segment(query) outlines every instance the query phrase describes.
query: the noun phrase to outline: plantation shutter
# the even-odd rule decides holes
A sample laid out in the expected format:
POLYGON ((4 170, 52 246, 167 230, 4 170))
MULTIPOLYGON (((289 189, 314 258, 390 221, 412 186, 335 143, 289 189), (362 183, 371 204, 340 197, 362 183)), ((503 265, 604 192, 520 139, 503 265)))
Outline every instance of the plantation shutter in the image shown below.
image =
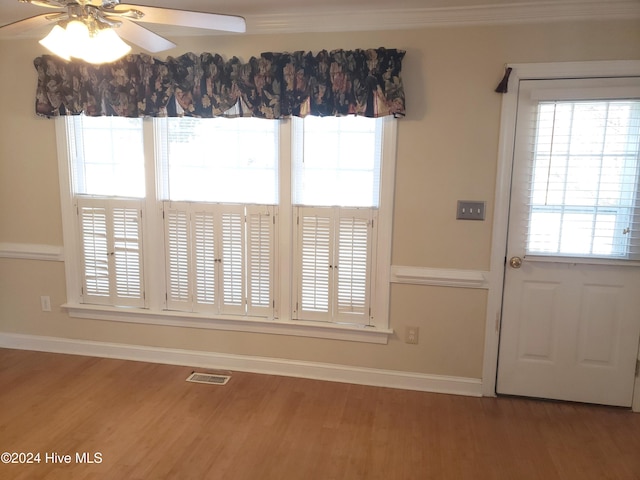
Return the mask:
POLYGON ((373 217, 375 210, 370 208, 310 207, 298 207, 298 243, 297 318, 307 320, 319 320, 363 324, 369 324, 370 281, 373 229, 373 217))
POLYGON ((89 303, 95 303, 106 304, 110 303, 109 254, 108 246, 107 208, 103 206, 79 205, 79 211, 84 264, 83 271, 83 300, 89 303))
POLYGON ((144 307, 144 298, 142 260, 142 202, 138 200, 87 198, 79 197, 77 201, 83 258, 83 302, 88 303, 144 307))
POLYGON ((297 272, 299 277, 298 282, 298 318, 308 320, 330 320, 330 293, 332 289, 333 226, 334 220, 334 210, 329 208, 298 207, 298 249, 299 255, 297 272))
POLYGON ((212 204, 181 202, 165 202, 164 208, 167 275, 167 308, 175 310, 240 315, 272 316, 273 305, 274 233, 274 207, 212 204))
POLYGON ((337 234, 338 240, 337 264, 336 268, 337 280, 334 311, 336 320, 351 323, 368 323, 369 311, 369 284, 371 257, 373 224, 372 209, 340 209, 339 213, 337 234))
POLYGON ((267 316, 272 315, 274 294, 273 282, 275 235, 274 236, 275 224, 274 206, 247 206, 247 262, 248 300, 247 311, 248 315, 267 316))
POLYGON ((143 299, 141 253, 142 249, 141 236, 141 209, 136 200, 131 206, 114 206, 112 210, 113 232, 113 259, 115 275, 115 292, 118 303, 133 306, 142 306, 141 299, 143 299))
POLYGON ((189 207, 188 203, 165 202, 164 214, 165 228, 165 243, 167 283, 167 292, 166 307, 171 310, 191 310, 191 288, 190 284, 191 270, 189 255, 190 236, 189 207))
POLYGON ((192 214, 192 224, 194 256, 193 261, 195 265, 195 302, 198 306, 198 310, 208 310, 207 306, 211 307, 216 305, 217 293, 216 294, 217 283, 215 274, 217 261, 216 252, 217 241, 216 237, 215 216, 214 212, 208 211, 203 209, 199 209, 192 214))
POLYGON ((221 216, 222 250, 221 262, 222 266, 222 292, 221 313, 245 314, 245 289, 244 238, 244 206, 219 206, 222 210, 221 216))

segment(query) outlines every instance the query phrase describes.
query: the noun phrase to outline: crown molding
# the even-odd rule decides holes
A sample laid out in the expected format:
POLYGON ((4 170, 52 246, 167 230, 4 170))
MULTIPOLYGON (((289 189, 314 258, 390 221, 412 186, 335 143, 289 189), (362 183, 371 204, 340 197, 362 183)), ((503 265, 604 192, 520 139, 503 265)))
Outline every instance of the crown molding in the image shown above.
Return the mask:
MULTIPOLYGON (((244 14, 247 25, 247 34, 318 33, 417 29, 439 27, 480 26, 546 23, 570 21, 640 20, 640 0, 532 0, 518 3, 514 3, 469 6, 404 8, 363 7, 356 9, 352 4, 339 8, 331 7, 295 8, 280 12, 244 14)), ((172 38, 229 35, 243 35, 199 29, 154 24, 151 28, 155 33, 172 38)), ((22 31, 6 30, 0 31, 0 40, 7 39, 36 38, 41 36, 48 26, 22 31)))
POLYGON ((640 19, 640 0, 608 0, 600 1, 584 0, 582 1, 551 1, 463 7, 430 8, 353 10, 349 9, 336 10, 322 9, 291 11, 284 13, 263 14, 246 16, 248 34, 359 31, 411 29, 433 27, 499 25, 572 21, 640 19))

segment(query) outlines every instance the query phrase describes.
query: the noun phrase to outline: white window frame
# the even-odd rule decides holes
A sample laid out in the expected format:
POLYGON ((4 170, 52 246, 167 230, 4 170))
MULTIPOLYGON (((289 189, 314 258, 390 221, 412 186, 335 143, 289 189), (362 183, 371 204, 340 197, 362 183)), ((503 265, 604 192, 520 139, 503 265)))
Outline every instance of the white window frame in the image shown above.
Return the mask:
POLYGON ((74 201, 71 189, 72 175, 69 160, 69 147, 72 141, 67 131, 67 117, 59 117, 56 122, 67 293, 67 303, 63 305, 71 317, 160 325, 288 335, 385 344, 393 333, 389 320, 393 203, 394 195, 397 128, 397 121, 391 117, 383 118, 382 155, 380 185, 380 205, 378 209, 375 267, 371 274, 372 288, 377 294, 370 299, 375 321, 367 325, 361 325, 295 320, 292 316, 295 299, 293 291, 294 241, 291 169, 293 147, 292 120, 280 120, 280 202, 276 214, 277 245, 275 251, 274 274, 275 282, 273 318, 243 317, 222 314, 179 312, 165 310, 165 262, 164 235, 150 234, 146 232, 163 232, 163 203, 158 192, 160 179, 155 176, 155 151, 157 147, 151 139, 155 139, 154 124, 150 118, 143 122, 146 164, 154 167, 146 169, 146 194, 142 229, 145 236, 144 252, 146 308, 128 308, 83 304, 81 297, 81 259, 78 226, 73 215, 74 201))

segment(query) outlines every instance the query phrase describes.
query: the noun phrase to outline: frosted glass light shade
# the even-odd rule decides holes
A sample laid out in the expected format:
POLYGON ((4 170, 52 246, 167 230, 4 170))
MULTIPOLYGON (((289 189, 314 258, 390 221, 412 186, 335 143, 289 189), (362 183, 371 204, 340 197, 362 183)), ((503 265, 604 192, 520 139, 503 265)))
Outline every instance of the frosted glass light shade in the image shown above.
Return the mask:
POLYGON ((90 34, 88 27, 81 21, 73 20, 64 29, 59 25, 54 26, 50 33, 39 42, 54 54, 68 61, 71 57, 78 58, 92 64, 110 63, 122 57, 131 51, 131 47, 123 41, 112 28, 97 30, 94 34, 90 34))
POLYGON ((56 24, 47 36, 38 42, 54 54, 68 61, 70 60, 70 56, 66 36, 66 30, 56 24))
POLYGON ((120 38, 112 28, 107 28, 98 31, 91 39, 89 46, 84 53, 83 59, 88 62, 97 64, 104 63, 110 63, 122 57, 131 51, 131 47, 120 38))

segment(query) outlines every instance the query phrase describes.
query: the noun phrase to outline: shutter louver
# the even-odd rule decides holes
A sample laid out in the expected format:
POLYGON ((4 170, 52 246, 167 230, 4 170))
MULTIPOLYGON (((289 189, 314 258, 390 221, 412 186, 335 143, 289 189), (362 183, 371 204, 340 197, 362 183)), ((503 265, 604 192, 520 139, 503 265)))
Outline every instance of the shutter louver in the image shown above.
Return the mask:
POLYGON ((332 213, 331 209, 300 208, 299 227, 301 260, 300 279, 300 302, 299 309, 311 316, 314 312, 329 313, 330 301, 330 290, 331 286, 330 277, 332 249, 332 213))
POLYGON ((370 243, 371 221, 366 210, 367 217, 350 216, 347 212, 342 212, 339 219, 338 238, 337 298, 337 304, 336 313, 338 318, 360 323, 366 323, 368 312, 368 275, 370 260, 370 243))

